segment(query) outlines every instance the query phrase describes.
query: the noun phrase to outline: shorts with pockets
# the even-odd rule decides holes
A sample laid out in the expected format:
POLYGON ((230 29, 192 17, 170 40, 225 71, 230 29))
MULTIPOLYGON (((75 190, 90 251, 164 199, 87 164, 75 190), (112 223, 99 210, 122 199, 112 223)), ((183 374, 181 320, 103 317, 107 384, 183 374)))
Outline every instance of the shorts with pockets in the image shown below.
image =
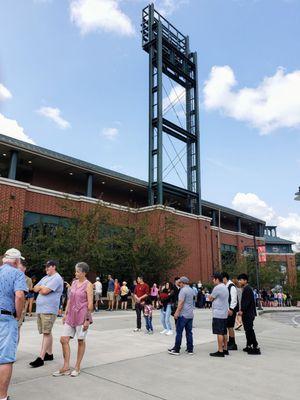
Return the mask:
POLYGON ((227 333, 227 319, 213 318, 212 324, 212 328, 213 334, 222 335, 226 335, 227 333))
POLYGON ((108 301, 113 301, 114 299, 114 292, 107 292, 107 295, 108 301))
POLYGON ((69 337, 73 339, 76 336, 78 340, 85 340, 86 338, 87 332, 88 330, 83 331, 83 325, 75 326, 77 327, 72 327, 69 325, 65 323, 63 327, 63 329, 62 336, 67 337, 69 337))
POLYGON ((235 324, 236 316, 236 311, 233 311, 233 314, 230 316, 228 316, 227 321, 227 328, 234 328, 235 324))
POLYGON ((18 321, 12 316, 0 314, 0 364, 5 364, 14 363, 16 360, 16 356, 18 341, 18 321))
POLYGON ((37 314, 37 321, 38 329, 40 334, 50 334, 52 331, 53 326, 55 322, 57 316, 53 314, 37 314))

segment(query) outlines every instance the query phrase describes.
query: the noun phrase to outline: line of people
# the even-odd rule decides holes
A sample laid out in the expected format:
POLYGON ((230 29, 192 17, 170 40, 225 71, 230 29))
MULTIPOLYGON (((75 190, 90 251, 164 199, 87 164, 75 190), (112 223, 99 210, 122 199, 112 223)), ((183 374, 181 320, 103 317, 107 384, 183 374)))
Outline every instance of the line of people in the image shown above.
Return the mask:
MULTIPOLYGON (((25 295, 33 291, 36 295, 36 309, 38 332, 43 336, 39 356, 29 364, 33 368, 37 368, 54 359, 52 330, 60 309, 64 291, 65 283, 57 270, 58 262, 50 259, 45 265, 46 275, 32 287, 25 274, 24 259, 18 249, 9 249, 0 261, 0 400, 7 400, 7 392, 12 373, 12 366, 16 359, 16 352, 25 311, 25 295)), ((137 279, 131 294, 136 313, 136 327, 133 332, 140 332, 142 327, 142 314, 145 320, 146 333, 153 334, 152 316, 155 308, 160 309, 160 318, 163 329, 160 334, 173 335, 171 316, 175 319, 176 334, 174 346, 167 351, 172 355, 179 355, 184 329, 186 334, 186 352, 191 355, 194 353, 193 336, 193 323, 195 303, 195 290, 190 286, 188 277, 175 278, 174 284, 167 282, 160 288, 153 285, 151 289, 141 276, 137 279)), ((224 357, 237 348, 234 332, 234 326, 237 315, 241 318, 245 330, 247 345, 243 350, 249 354, 260 354, 253 326, 256 313, 254 294, 248 283, 247 274, 238 275, 238 281, 242 289, 240 297, 239 290, 226 273, 214 273, 213 278, 214 288, 208 299, 212 306, 212 331, 217 337, 218 350, 209 355, 213 357, 224 357)), ((63 319, 63 331, 60 339, 64 361, 62 367, 53 373, 55 377, 69 375, 76 378, 80 373, 81 363, 85 352, 87 331, 93 322, 92 313, 102 300, 102 285, 99 278, 93 285, 87 278, 89 267, 85 262, 78 262, 75 267, 75 278, 65 294, 67 302, 63 319), (77 337, 77 358, 74 370, 70 369, 70 340, 77 337)), ((126 282, 122 283, 127 289, 118 288, 118 281, 108 275, 108 310, 113 308, 117 293, 128 298, 129 292, 126 282)))

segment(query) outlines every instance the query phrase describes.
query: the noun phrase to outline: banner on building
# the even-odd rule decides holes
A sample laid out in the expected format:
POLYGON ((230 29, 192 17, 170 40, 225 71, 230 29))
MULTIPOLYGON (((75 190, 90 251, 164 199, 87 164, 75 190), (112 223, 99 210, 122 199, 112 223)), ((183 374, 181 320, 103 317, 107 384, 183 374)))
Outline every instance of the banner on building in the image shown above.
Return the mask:
POLYGON ((261 245, 257 247, 258 253, 258 259, 259 263, 266 263, 267 259, 266 258, 266 247, 265 245, 261 245))

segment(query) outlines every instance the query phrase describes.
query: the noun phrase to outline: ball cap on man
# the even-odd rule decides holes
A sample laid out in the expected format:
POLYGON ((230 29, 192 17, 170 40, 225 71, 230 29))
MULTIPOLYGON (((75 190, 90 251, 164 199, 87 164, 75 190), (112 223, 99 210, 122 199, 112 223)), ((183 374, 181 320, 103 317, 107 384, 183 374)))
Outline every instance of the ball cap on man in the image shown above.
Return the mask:
POLYGON ((10 259, 18 259, 25 260, 25 259, 21 254, 21 253, 18 249, 12 248, 8 250, 7 250, 5 254, 4 255, 5 258, 10 259))
POLYGON ((187 277, 183 276, 181 278, 180 276, 179 282, 183 283, 184 284, 188 284, 189 283, 189 279, 187 277))

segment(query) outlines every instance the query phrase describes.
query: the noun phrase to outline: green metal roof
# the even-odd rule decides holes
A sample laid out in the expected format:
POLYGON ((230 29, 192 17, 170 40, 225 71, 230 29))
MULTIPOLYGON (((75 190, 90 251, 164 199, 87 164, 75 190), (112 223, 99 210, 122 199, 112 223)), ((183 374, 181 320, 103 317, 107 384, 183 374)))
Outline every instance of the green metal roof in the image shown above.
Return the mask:
MULTIPOLYGON (((50 150, 42 147, 18 140, 14 138, 1 134, 0 135, 0 143, 10 146, 17 150, 23 150, 31 153, 40 156, 83 169, 86 172, 94 173, 103 175, 145 188, 147 191, 148 182, 108 169, 99 166, 91 163, 50 150)), ((256 218, 224 206, 203 200, 202 201, 202 206, 226 213, 238 217, 258 223, 265 224, 265 221, 256 218)))
POLYGON ((284 239, 279 237, 269 236, 264 236, 265 238, 265 243, 268 244, 287 244, 292 245, 296 244, 295 242, 284 239))

